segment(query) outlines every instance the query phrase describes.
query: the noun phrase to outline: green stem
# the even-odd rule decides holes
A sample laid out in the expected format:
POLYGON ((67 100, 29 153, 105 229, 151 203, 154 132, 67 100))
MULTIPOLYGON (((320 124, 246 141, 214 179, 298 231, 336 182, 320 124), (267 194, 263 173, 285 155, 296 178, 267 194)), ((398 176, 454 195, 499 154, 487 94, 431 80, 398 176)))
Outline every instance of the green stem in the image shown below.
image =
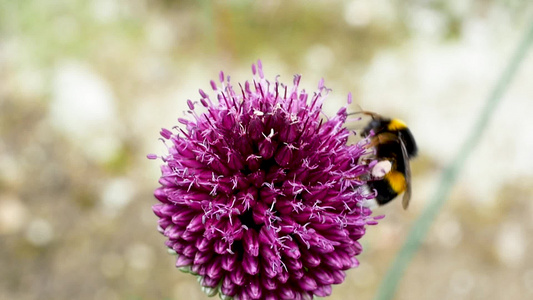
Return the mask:
POLYGON ((411 230, 408 235, 405 243, 399 252, 391 267, 382 282, 375 300, 382 300, 392 299, 395 294, 398 284, 404 274, 407 267, 417 251, 428 232, 433 221, 450 194, 451 190, 464 166, 467 159, 477 145, 506 89, 517 72, 521 63, 524 59, 533 40, 533 21, 529 26, 522 41, 518 47, 496 85, 487 99, 486 103, 468 137, 461 147, 460 150, 452 162, 444 171, 438 188, 432 199, 426 208, 415 222, 411 230))

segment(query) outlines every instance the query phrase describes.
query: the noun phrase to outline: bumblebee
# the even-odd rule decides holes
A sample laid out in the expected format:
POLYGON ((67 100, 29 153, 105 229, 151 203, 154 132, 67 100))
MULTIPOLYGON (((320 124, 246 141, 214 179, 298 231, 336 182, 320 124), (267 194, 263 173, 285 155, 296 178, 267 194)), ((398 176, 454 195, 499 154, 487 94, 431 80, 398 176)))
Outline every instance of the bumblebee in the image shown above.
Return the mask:
POLYGON ((402 205, 404 209, 407 209, 411 196, 411 174, 409 160, 416 156, 418 150, 413 135, 405 123, 398 119, 393 119, 387 118, 375 113, 366 111, 359 112, 369 116, 373 119, 362 131, 361 136, 366 137, 370 136, 370 142, 366 147, 375 149, 375 155, 374 159, 378 160, 378 165, 383 165, 383 162, 388 163, 388 167, 382 172, 381 176, 376 177, 375 172, 367 182, 368 188, 377 191, 376 202, 380 205, 384 205, 403 193, 402 205))

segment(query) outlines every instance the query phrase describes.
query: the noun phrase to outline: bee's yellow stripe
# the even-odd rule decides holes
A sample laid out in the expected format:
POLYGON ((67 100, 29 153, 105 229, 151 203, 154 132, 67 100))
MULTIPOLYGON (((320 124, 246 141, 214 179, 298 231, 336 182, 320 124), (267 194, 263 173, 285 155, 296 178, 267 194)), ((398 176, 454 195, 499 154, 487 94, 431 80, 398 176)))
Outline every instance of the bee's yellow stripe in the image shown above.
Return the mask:
POLYGON ((398 119, 392 119, 388 125, 387 128, 389 131, 396 131, 407 128, 407 125, 402 121, 398 119))
POLYGON ((396 171, 392 171, 388 173, 387 173, 384 178, 388 181, 392 189, 393 190, 398 194, 399 194, 405 191, 406 187, 406 183, 404 175, 400 172, 396 171))

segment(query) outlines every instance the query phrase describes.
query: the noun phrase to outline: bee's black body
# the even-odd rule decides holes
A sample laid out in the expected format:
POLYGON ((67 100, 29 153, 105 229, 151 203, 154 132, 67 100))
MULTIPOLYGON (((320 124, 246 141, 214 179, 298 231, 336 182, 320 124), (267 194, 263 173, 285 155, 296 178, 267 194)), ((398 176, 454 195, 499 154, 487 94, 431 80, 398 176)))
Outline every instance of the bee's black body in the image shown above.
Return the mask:
POLYGON ((385 204, 396 198, 399 194, 404 193, 403 203, 403 207, 407 208, 410 198, 411 191, 410 184, 410 172, 409 159, 416 156, 418 150, 414 138, 409 129, 403 122, 397 119, 393 119, 385 118, 374 113, 366 112, 362 112, 372 116, 373 120, 363 129, 362 136, 365 137, 370 136, 371 131, 373 134, 369 147, 374 147, 376 152, 375 157, 378 161, 387 160, 391 162, 391 169, 383 178, 367 181, 369 188, 377 191, 376 201, 381 205, 385 204))

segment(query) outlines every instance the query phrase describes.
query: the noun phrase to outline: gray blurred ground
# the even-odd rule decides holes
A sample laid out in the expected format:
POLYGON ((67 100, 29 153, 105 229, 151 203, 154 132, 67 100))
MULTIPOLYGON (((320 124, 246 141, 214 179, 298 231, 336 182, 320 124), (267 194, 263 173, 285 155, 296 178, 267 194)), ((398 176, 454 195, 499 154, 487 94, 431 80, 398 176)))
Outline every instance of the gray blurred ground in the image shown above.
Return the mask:
MULTIPOLYGON (((163 244, 164 239, 156 230, 157 218, 150 212, 159 171, 158 162, 146 160, 145 154, 165 152, 158 138, 159 128, 175 126, 188 98, 198 99, 197 88, 209 89, 209 82, 223 69, 236 83, 250 78, 250 64, 261 57, 267 77, 291 82, 293 73, 303 73, 303 86, 312 91, 322 76, 333 91, 324 108, 329 115, 336 112, 350 90, 362 108, 405 119, 416 136, 422 154, 413 162, 414 194, 409 212, 402 211, 398 201, 376 211, 387 216, 378 226, 367 229, 360 268, 349 271, 345 284, 335 287, 331 299, 371 299, 413 223, 435 190, 438 177, 466 137, 475 117, 510 57, 533 13, 529 1, 361 1, 215 1, 79 0, 67 1, 0 1, 0 299, 181 299, 196 300, 205 299, 194 277, 177 271, 163 244)), ((533 161, 530 154, 533 148, 531 113, 533 109, 533 55, 529 55, 508 90, 482 141, 402 281, 396 299, 533 299, 533 161)))

